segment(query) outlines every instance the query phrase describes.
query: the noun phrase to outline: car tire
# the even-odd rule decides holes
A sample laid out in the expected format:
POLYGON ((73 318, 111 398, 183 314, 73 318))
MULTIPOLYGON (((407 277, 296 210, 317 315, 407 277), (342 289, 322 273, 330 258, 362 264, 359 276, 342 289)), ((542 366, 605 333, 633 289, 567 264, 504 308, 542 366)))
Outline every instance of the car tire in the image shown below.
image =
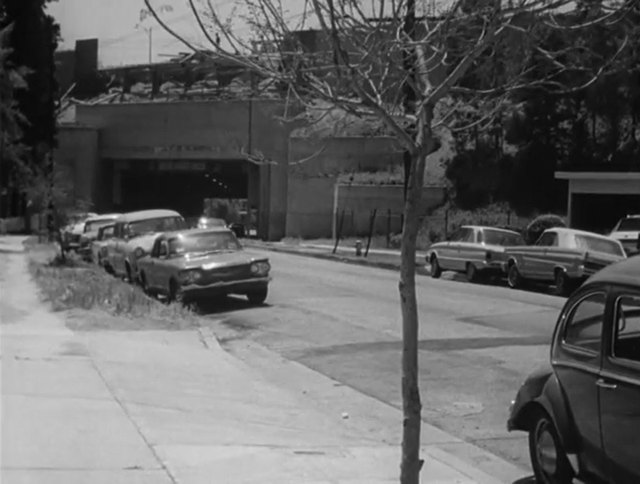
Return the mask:
POLYGON ((473 263, 467 263, 466 266, 466 270, 465 272, 467 281, 471 283, 474 283, 479 281, 479 275, 478 271, 476 267, 473 263))
POLYGON ((514 263, 509 266, 507 273, 507 282, 510 288, 515 289, 521 288, 523 286, 523 282, 522 277, 515 263, 514 263))
POLYGON ((544 410, 538 409, 533 416, 532 420, 532 424, 529 431, 529 443, 530 457, 536 481, 539 484, 571 484, 573 480, 573 472, 565 451, 564 450, 554 424, 552 420, 544 410))
POLYGON ((555 293, 560 296, 569 296, 572 291, 572 283, 569 277, 567 276, 565 271, 561 269, 556 269, 554 275, 555 293))
POLYGON ((247 293, 247 297, 249 301, 252 305, 260 305, 264 303, 267 297, 268 293, 268 288, 264 288, 256 290, 247 293))
POLYGON ((432 255, 430 259, 430 273, 431 277, 436 279, 441 277, 442 273, 442 270, 439 264, 437 256, 433 255, 432 255))

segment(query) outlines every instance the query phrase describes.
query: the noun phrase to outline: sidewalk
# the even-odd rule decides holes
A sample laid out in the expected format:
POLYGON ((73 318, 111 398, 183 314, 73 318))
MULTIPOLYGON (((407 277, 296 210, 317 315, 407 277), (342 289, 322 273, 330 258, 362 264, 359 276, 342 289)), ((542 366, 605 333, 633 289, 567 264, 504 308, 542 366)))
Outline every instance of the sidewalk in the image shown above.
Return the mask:
MULTIPOLYGON (((260 373, 223 351, 207 328, 196 331, 70 332, 61 317, 39 303, 22 255, 9 252, 19 248, 15 239, 1 239, 0 274, 0 318, 2 369, 2 484, 49 483, 148 484, 253 483, 398 483, 400 452, 397 437, 401 423, 400 412, 310 371, 309 378, 295 370, 284 375, 268 355, 260 373), (391 435, 385 430, 393 418, 397 432, 391 435)), ((445 449, 461 441, 425 425, 422 481, 437 484, 486 484, 511 483, 524 472, 494 457, 497 478, 477 470, 477 461, 460 459, 445 449)))
MULTIPOLYGON (((391 249, 370 249, 367 257, 361 256, 356 256, 355 247, 345 246, 339 246, 335 254, 333 254, 333 246, 329 245, 317 244, 309 243, 289 244, 281 242, 266 242, 254 239, 242 239, 243 245, 248 248, 260 249, 299 255, 360 265, 363 265, 398 271, 400 267, 400 251, 391 249)), ((428 274, 428 268, 426 262, 426 252, 422 251, 417 251, 416 256, 416 269, 418 273, 424 274, 428 274)), ((365 252, 366 246, 361 251, 365 252)))

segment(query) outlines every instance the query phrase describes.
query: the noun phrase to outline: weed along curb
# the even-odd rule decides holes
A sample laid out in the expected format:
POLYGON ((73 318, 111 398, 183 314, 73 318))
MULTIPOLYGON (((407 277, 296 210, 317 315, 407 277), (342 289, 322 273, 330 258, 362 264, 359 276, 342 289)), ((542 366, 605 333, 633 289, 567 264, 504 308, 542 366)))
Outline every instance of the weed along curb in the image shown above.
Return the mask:
MULTIPOLYGON (((292 246, 278 246, 252 241, 244 241, 245 247, 295 255, 305 257, 327 260, 355 265, 366 266, 399 272, 400 266, 400 262, 391 262, 374 260, 363 257, 358 258, 335 254, 322 252, 314 252, 313 250, 302 248, 298 249, 292 246)), ((416 259, 416 273, 422 275, 428 275, 428 271, 424 263, 423 265, 418 257, 416 259)))

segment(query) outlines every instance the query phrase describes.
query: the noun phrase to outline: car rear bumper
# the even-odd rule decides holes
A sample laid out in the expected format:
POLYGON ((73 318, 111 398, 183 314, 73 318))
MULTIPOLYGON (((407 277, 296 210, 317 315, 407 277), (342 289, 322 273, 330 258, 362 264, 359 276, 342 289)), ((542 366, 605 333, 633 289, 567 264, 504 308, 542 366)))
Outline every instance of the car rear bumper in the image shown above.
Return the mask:
POLYGON ((252 292, 266 289, 272 277, 261 277, 242 280, 218 282, 204 286, 195 284, 187 285, 182 285, 183 300, 189 300, 200 299, 229 294, 247 294, 252 292))

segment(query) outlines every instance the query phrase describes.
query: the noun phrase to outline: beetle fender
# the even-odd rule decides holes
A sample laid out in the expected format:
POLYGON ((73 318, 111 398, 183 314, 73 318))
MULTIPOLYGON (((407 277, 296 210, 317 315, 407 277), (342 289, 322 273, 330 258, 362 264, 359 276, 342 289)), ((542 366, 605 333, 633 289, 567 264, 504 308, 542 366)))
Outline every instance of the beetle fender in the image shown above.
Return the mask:
POLYGON ((555 374, 553 374, 547 381, 540 395, 536 400, 552 418, 555 424, 564 448, 567 453, 577 453, 578 449, 578 441, 572 417, 568 408, 564 392, 555 374))

